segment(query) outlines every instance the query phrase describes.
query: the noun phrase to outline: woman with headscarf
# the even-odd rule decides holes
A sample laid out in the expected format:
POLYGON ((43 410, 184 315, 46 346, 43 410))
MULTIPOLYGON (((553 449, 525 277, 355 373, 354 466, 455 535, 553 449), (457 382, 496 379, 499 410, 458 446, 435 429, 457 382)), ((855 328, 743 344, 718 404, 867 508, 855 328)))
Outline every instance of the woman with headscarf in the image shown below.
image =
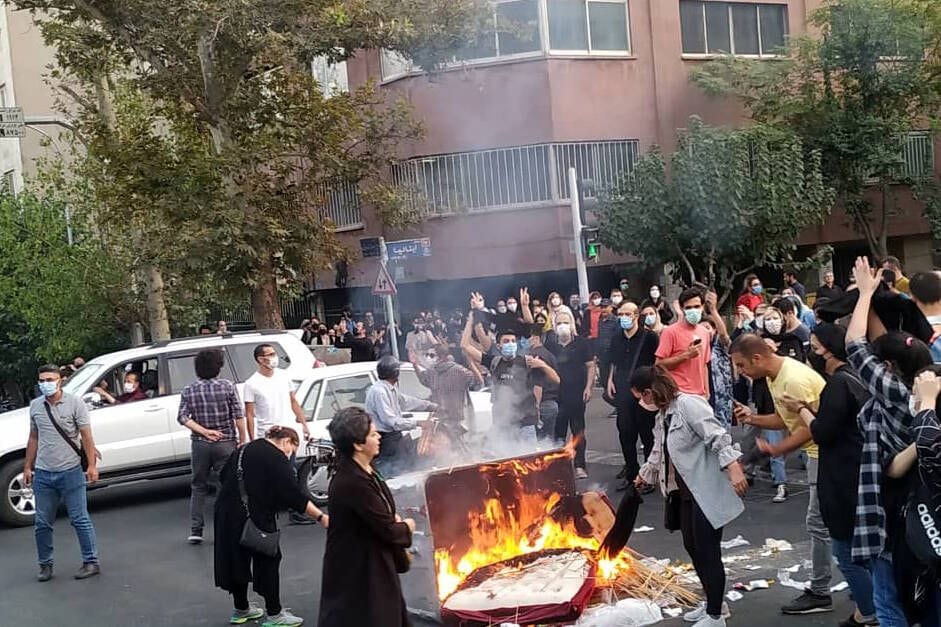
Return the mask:
POLYGON ((263 439, 256 440, 237 450, 232 454, 220 474, 221 487, 215 506, 214 528, 215 532, 214 559, 216 585, 232 594, 235 607, 230 622, 236 624, 258 619, 267 614, 264 624, 270 627, 287 627, 299 625, 304 621, 281 606, 279 595, 279 572, 281 553, 273 557, 256 552, 242 545, 240 540, 248 517, 261 532, 277 532, 276 513, 290 509, 305 513, 326 528, 330 519, 313 504, 298 485, 289 459, 296 454, 300 438, 293 428, 276 425, 270 428, 263 439), (265 599, 265 610, 250 604, 248 598, 248 582, 253 582, 253 589, 265 599), (244 485, 245 497, 241 495, 240 483, 244 485))
POLYGON ((662 291, 659 285, 655 284, 650 287, 649 294, 649 298, 642 303, 641 310, 645 309, 649 306, 653 308, 657 313, 660 319, 661 325, 669 325, 674 321, 675 315, 672 309, 667 302, 662 296, 662 291))
POLYGON ((379 452, 381 438, 368 414, 360 408, 351 407, 338 411, 327 428, 337 452, 337 470, 329 485, 329 499, 333 523, 328 532, 323 564, 322 586, 318 627, 380 626, 387 627, 402 627, 410 624, 398 574, 407 571, 410 559, 407 550, 411 545, 416 522, 398 516, 391 491, 372 464, 379 452))
POLYGON ((547 306, 546 310, 548 314, 548 318, 546 326, 543 330, 547 332, 553 329, 556 324, 556 318, 558 314, 567 313, 571 320, 575 321, 575 317, 572 311, 563 301, 561 295, 557 292, 551 292, 547 300, 547 306))

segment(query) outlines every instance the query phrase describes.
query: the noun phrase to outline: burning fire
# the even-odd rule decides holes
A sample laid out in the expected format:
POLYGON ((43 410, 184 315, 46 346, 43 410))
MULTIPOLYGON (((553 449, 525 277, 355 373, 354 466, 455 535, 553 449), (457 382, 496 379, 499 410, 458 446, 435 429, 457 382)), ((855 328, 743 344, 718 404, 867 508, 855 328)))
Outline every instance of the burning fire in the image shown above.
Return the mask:
MULTIPOLYGON (((565 450, 531 461, 512 460, 480 467, 482 473, 508 473, 516 476, 515 492, 510 499, 487 498, 479 511, 470 511, 467 518, 469 531, 470 547, 462 553, 456 547, 436 549, 435 556, 439 597, 443 600, 458 588, 461 582, 476 569, 497 562, 548 549, 564 549, 598 551, 601 542, 593 536, 585 537, 579 534, 572 519, 559 524, 550 514, 563 498, 556 492, 527 492, 523 489, 522 476, 538 471, 561 456, 571 456, 570 452, 565 450)), ((631 567, 631 559, 626 552, 615 557, 598 556, 598 575, 602 582, 611 582, 622 572, 631 567)))

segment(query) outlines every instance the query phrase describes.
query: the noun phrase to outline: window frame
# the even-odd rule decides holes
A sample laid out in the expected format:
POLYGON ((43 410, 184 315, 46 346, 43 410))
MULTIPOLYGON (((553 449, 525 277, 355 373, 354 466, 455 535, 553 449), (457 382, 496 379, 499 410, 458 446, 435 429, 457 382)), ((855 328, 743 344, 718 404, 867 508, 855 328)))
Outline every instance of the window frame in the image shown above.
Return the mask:
POLYGON ((709 59, 729 55, 736 57, 750 59, 780 59, 786 56, 778 53, 765 53, 762 40, 761 25, 761 9, 766 6, 783 7, 785 14, 784 24, 785 28, 784 36, 785 44, 790 36, 790 21, 789 4, 782 2, 737 2, 724 0, 720 2, 709 2, 709 0, 692 0, 700 2, 701 7, 703 36, 705 52, 700 53, 694 52, 687 52, 682 49, 683 42, 681 37, 681 58, 688 59, 709 59), (732 10, 734 5, 754 6, 756 10, 756 22, 759 50, 758 54, 735 53, 735 31, 732 10), (730 47, 734 50, 727 53, 715 52, 709 52, 709 41, 706 17, 706 4, 724 5, 727 11, 728 19, 730 47))
MULTIPOLYGON (((161 355, 161 365, 158 370, 161 396, 168 396, 179 395, 186 386, 177 391, 174 391, 171 379, 170 362, 177 359, 186 358, 193 360, 200 351, 196 350, 187 350, 166 353, 161 355)), ((219 378, 232 380, 234 382, 238 382, 236 378, 238 375, 235 365, 227 351, 222 350, 224 358, 223 366, 219 374, 219 378), (231 373, 234 377, 225 376, 231 373)), ((186 385, 197 380, 198 376, 188 383, 186 385)), ((195 363, 194 365, 194 375, 195 373, 195 363)))
POLYGON ((585 9, 585 29, 588 45, 588 50, 572 49, 554 49, 549 38, 549 15, 548 0, 541 0, 540 5, 543 9, 543 19, 545 24, 546 34, 545 45, 548 56, 577 56, 629 58, 633 56, 633 39, 631 29, 631 23, 630 0, 581 0, 585 9), (592 50, 592 43, 590 4, 623 4, 625 8, 625 30, 627 42, 627 51, 609 50, 592 50))
MULTIPOLYGON (((109 386, 108 393, 117 398, 123 394, 123 375, 119 386, 117 380, 111 376, 121 369, 127 374, 127 365, 153 361, 156 367, 152 369, 148 368, 148 372, 153 371, 157 372, 157 385, 154 396, 127 403, 119 403, 111 404, 104 402, 95 406, 94 409, 103 409, 120 406, 126 406, 145 401, 152 401, 164 397, 172 395, 169 391, 169 373, 164 367, 162 355, 149 355, 121 361, 105 367, 83 384, 87 388, 79 394, 80 397, 92 392, 102 380, 106 380, 109 386)), ((140 379, 143 373, 138 373, 140 379)))
MULTIPOLYGON (((313 421, 320 420, 319 415, 324 408, 326 403, 330 384, 344 380, 364 378, 369 379, 369 383, 366 388, 367 394, 369 388, 374 384, 376 380, 372 373, 368 372, 355 373, 340 375, 322 379, 322 383, 318 401, 315 409, 313 421)), ((365 407, 365 398, 362 406, 365 407)), ((336 394, 334 391, 333 395, 335 399, 336 394)), ((331 414, 329 419, 333 419, 331 414)), ((341 410, 346 407, 340 407, 341 410)))

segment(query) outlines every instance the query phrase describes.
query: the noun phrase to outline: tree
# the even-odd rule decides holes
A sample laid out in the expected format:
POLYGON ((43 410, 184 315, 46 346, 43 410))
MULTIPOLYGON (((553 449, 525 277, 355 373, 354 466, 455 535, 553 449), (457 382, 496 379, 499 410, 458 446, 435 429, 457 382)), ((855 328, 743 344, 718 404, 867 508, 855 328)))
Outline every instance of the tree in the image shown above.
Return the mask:
POLYGON ((84 32, 86 40, 124 60, 138 86, 183 125, 192 125, 211 144, 221 199, 203 223, 211 240, 213 273, 250 288, 256 324, 262 327, 283 328, 278 301, 279 290, 290 288, 343 253, 331 225, 318 211, 326 191, 338 181, 368 182, 367 187, 382 187, 378 176, 401 140, 415 137, 419 131, 404 105, 388 102, 369 85, 353 93, 325 96, 310 71, 310 63, 317 55, 340 61, 360 49, 383 48, 409 53, 428 69, 472 37, 485 0, 283 0, 258 3, 170 0, 159 5, 142 0, 17 0, 16 7, 45 13, 44 36, 53 46, 70 41, 62 33, 84 32))
POLYGON ((903 176, 903 143, 910 130, 928 127, 941 91, 941 72, 937 63, 941 31, 941 7, 933 0, 844 0, 829 2, 811 16, 811 24, 823 34, 819 38, 795 38, 784 59, 772 62, 727 57, 710 62, 691 74, 692 80, 711 94, 737 96, 755 121, 788 128, 797 133, 807 149, 820 152, 826 183, 835 189, 837 200, 878 259, 887 255, 888 224, 904 191, 897 183, 912 183, 903 176))
POLYGON ((716 288, 724 302, 740 277, 755 267, 790 261, 802 228, 825 220, 834 193, 823 184, 819 152, 806 154, 800 139, 791 133, 761 125, 730 131, 706 127, 699 118, 692 117, 687 131, 679 136, 677 151, 670 157, 671 173, 668 177, 665 159, 658 147, 652 148, 639 160, 632 175, 600 203, 600 231, 603 244, 618 252, 639 256, 651 267, 671 263, 673 278, 689 285, 697 282, 716 288))

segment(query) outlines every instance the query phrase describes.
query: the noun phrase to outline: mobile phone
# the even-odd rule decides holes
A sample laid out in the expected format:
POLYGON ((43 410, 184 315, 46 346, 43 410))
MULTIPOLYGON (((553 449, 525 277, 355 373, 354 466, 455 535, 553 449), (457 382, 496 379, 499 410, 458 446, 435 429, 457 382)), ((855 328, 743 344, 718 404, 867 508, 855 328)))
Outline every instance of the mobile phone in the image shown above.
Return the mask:
POLYGON ((702 338, 697 338, 692 342, 692 346, 697 346, 701 344, 702 342, 702 338))

